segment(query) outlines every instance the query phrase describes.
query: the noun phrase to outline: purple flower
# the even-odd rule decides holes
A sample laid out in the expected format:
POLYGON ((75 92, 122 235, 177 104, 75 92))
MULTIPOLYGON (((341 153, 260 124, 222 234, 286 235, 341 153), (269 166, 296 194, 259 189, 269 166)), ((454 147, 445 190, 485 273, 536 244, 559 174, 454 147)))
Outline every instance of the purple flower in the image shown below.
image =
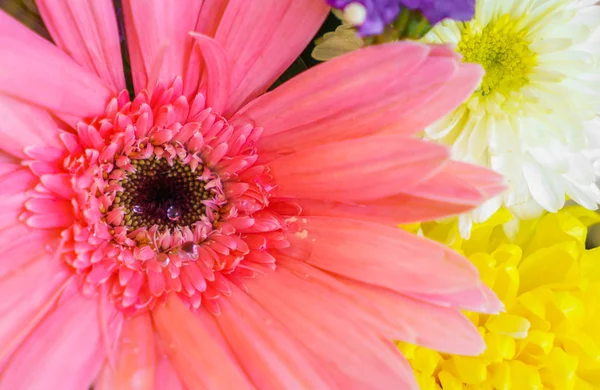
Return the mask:
POLYGON ((411 10, 420 11, 427 20, 433 25, 446 18, 449 18, 460 21, 467 21, 473 18, 475 9, 475 0, 326 0, 327 4, 334 8, 343 9, 348 5, 352 3, 358 3, 363 5, 366 10, 366 19, 359 27, 359 32, 361 36, 376 35, 382 33, 386 25, 392 23, 400 13, 402 6, 411 10))

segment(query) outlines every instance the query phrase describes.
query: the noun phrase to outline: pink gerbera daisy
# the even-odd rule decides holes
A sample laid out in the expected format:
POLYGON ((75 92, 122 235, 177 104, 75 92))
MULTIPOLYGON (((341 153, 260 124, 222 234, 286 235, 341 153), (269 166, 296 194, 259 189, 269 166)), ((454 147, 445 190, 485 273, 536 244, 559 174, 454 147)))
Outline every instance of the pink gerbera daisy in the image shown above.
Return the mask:
POLYGON ((449 161, 447 149, 410 137, 459 105, 475 88, 482 74, 476 65, 462 64, 449 48, 403 43, 371 47, 314 67, 271 92, 262 94, 311 39, 328 12, 323 0, 224 0, 122 1, 135 96, 128 96, 121 59, 118 25, 112 1, 39 1, 37 5, 58 48, 0 12, 0 199, 0 292, 0 389, 85 389, 93 383, 97 389, 416 388, 409 366, 390 341, 398 339, 453 353, 479 354, 484 348, 480 335, 458 309, 497 312, 501 304, 480 282, 476 270, 466 259, 444 247, 396 228, 396 224, 443 217, 470 209, 503 190, 500 178, 484 169, 449 161))

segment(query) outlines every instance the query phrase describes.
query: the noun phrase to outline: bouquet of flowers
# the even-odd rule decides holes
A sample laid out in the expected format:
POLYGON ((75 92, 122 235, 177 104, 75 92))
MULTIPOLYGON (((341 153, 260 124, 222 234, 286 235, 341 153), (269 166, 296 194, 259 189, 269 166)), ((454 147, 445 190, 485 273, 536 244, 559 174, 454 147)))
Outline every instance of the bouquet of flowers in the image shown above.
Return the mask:
POLYGON ((0 390, 369 389, 600 390, 600 188, 600 6, 590 0, 0 0, 0 292, 0 390))

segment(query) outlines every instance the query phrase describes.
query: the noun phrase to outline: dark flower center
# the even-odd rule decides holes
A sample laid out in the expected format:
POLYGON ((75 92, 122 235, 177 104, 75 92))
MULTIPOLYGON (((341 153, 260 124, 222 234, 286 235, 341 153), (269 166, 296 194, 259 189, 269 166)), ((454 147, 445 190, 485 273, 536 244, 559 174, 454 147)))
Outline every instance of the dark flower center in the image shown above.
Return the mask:
POLYGON ((176 160, 170 164, 166 159, 133 160, 131 164, 135 167, 135 171, 127 174, 119 183, 124 189, 117 193, 113 203, 113 207, 121 206, 125 213, 122 225, 135 229, 142 227, 150 228, 154 225, 158 226, 159 230, 173 229, 177 227, 190 226, 203 218, 206 214, 206 207, 202 202, 214 198, 215 194, 213 190, 205 188, 207 184, 200 176, 204 167, 200 165, 194 170, 188 165, 176 160))

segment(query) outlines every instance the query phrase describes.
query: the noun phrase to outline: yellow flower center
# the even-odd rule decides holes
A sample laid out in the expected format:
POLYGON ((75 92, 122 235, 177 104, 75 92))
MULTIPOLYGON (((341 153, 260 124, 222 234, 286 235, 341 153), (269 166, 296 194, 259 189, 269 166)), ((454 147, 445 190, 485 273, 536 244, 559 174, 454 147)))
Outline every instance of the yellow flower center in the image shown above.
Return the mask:
POLYGON ((495 22, 491 22, 483 28, 474 21, 466 24, 462 32, 462 37, 457 49, 463 56, 465 62, 480 63, 486 71, 480 87, 477 91, 483 96, 489 95, 492 91, 506 95, 518 90, 528 82, 528 76, 536 63, 536 55, 529 47, 529 43, 525 37, 526 31, 519 28, 519 20, 511 19, 509 15, 504 15, 495 22))

